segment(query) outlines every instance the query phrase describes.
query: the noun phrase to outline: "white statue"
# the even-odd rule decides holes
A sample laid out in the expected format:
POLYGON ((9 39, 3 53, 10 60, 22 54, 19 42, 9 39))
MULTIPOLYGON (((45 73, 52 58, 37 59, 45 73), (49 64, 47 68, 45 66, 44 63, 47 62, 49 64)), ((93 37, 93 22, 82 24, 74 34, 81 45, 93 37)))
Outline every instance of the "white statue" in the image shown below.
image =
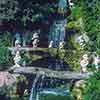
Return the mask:
POLYGON ((21 47, 21 42, 19 40, 15 40, 15 47, 21 47))
POLYGON ((89 42, 89 37, 85 34, 87 33, 83 33, 83 37, 86 43, 89 42))
POLYGON ((87 72, 87 66, 89 63, 88 56, 89 55, 85 54, 82 56, 82 60, 80 62, 82 72, 87 72))
POLYGON ((65 45, 64 41, 61 41, 59 44, 59 48, 62 49, 64 48, 64 43, 65 45))
POLYGON ((14 67, 20 67, 21 58, 20 53, 21 52, 17 51, 15 56, 14 59, 14 63, 15 63, 14 67))
POLYGON ((32 39, 33 42, 32 43, 33 47, 37 47, 39 42, 39 34, 38 33, 34 33, 32 39))
POLYGON ((70 7, 71 9, 73 7, 74 3, 73 4, 72 0, 68 0, 70 7))
POLYGON ((97 57, 94 57, 94 62, 97 72, 99 68, 100 59, 99 56, 95 56, 97 57))
POLYGON ((82 35, 78 37, 77 40, 82 48, 85 46, 85 41, 82 35))
POLYGON ((36 32, 35 32, 32 37, 32 40, 36 39, 34 38, 39 38, 39 34, 36 32))
POLYGON ((48 47, 51 48, 53 47, 53 41, 51 40, 48 47))
POLYGON ((81 48, 85 48, 84 47, 89 40, 88 36, 85 34, 78 36, 76 41, 80 44, 81 48))
POLYGON ((34 48, 38 47, 39 40, 38 39, 34 39, 34 41, 32 43, 33 47, 36 47, 34 48))

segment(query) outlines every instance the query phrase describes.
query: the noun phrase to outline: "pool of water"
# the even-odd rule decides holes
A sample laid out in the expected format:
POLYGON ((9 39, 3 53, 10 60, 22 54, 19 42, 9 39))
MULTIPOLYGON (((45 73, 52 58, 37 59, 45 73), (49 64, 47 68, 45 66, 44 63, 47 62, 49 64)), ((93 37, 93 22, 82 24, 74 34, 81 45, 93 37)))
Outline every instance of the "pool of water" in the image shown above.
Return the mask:
POLYGON ((45 89, 41 91, 40 90, 40 94, 49 94, 57 96, 66 96, 70 95, 69 90, 65 89, 67 90, 63 89, 45 89))

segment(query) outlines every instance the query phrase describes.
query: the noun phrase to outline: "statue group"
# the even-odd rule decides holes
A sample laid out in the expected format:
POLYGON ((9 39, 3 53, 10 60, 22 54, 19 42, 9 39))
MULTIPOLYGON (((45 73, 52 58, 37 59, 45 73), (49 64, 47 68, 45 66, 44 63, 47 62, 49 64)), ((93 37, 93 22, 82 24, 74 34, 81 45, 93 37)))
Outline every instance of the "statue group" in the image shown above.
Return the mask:
MULTIPOLYGON (((15 41, 14 46, 17 47, 25 46, 26 45, 25 43, 26 39, 25 41, 23 37, 22 39, 21 33, 16 32, 18 33, 15 34, 15 41)), ((38 32, 34 32, 32 36, 32 40, 31 38, 32 43, 31 43, 33 47, 38 47, 39 41, 39 33, 38 32)))

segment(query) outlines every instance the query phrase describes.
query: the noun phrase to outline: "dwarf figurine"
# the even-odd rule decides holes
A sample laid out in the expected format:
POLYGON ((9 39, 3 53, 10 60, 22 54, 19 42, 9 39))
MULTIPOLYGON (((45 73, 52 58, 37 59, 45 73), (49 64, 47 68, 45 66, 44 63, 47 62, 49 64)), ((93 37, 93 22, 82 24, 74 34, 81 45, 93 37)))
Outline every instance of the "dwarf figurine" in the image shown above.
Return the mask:
POLYGON ((21 43, 20 40, 15 40, 15 47, 21 47, 21 43))
POLYGON ((99 70, 99 66, 100 60, 99 56, 95 56, 94 58, 94 62, 96 70, 98 71, 99 70))
POLYGON ((64 41, 61 41, 59 44, 59 49, 63 49, 64 47, 64 43, 65 45, 64 41))
POLYGON ((17 67, 20 67, 21 59, 20 53, 21 52, 17 51, 15 57, 14 56, 14 61, 15 65, 13 66, 17 67))
POLYGON ((82 35, 78 37, 77 40, 79 44, 81 47, 82 49, 85 45, 85 41, 82 35))
POLYGON ((77 37, 77 41, 82 49, 83 49, 85 45, 89 42, 89 38, 86 34, 82 34, 84 35, 81 35, 77 37))
POLYGON ((33 47, 37 48, 36 47, 38 46, 39 40, 39 34, 38 33, 34 33, 32 39, 32 43, 33 47))
POLYGON ((53 41, 51 40, 48 47, 51 48, 53 47, 53 41))
POLYGON ((80 60, 81 70, 84 74, 84 72, 87 72, 87 65, 89 64, 88 55, 86 54, 84 54, 81 61, 80 60))

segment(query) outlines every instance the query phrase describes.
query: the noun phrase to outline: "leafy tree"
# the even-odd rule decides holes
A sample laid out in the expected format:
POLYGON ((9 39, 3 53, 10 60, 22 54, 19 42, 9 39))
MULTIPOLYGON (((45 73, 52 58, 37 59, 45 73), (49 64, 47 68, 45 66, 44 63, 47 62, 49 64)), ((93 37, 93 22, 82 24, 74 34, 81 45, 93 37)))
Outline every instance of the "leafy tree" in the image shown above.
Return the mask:
POLYGON ((10 32, 0 32, 0 47, 4 46, 2 47, 6 46, 5 47, 11 46, 11 42, 12 38, 11 40, 12 37, 10 32))
MULTIPOLYGON (((0 47, 0 65, 6 65, 10 63, 9 51, 8 48, 4 47, 0 47)), ((2 69, 1 66, 0 69, 2 69)))
POLYGON ((83 100, 100 100, 100 72, 96 73, 95 73, 91 76, 90 77, 87 81, 87 86, 86 84, 85 92, 83 96, 83 100))
POLYGON ((7 20, 14 19, 15 13, 17 12, 18 8, 18 4, 17 0, 1 0, 0 3, 0 20, 7 19, 7 20))
MULTIPOLYGON (((10 62, 11 58, 10 60, 11 57, 9 56, 10 52, 8 49, 9 46, 11 46, 11 37, 12 37, 10 32, 0 32, 0 65, 2 66, 3 65, 7 65, 8 64, 9 66, 10 62)), ((4 68, 0 67, 1 70, 2 68, 2 71, 5 67, 9 67, 7 66, 2 67, 4 68)))
POLYGON ((81 13, 82 11, 82 16, 84 24, 84 29, 87 33, 87 34, 90 38, 90 40, 93 44, 91 48, 91 49, 98 48, 96 49, 100 48, 100 44, 99 46, 100 42, 100 36, 99 38, 100 31, 100 27, 99 29, 100 23, 100 17, 99 19, 100 13, 100 8, 99 4, 100 6, 100 1, 98 0, 91 0, 93 1, 87 0, 81 0, 81 4, 82 8, 81 13))

